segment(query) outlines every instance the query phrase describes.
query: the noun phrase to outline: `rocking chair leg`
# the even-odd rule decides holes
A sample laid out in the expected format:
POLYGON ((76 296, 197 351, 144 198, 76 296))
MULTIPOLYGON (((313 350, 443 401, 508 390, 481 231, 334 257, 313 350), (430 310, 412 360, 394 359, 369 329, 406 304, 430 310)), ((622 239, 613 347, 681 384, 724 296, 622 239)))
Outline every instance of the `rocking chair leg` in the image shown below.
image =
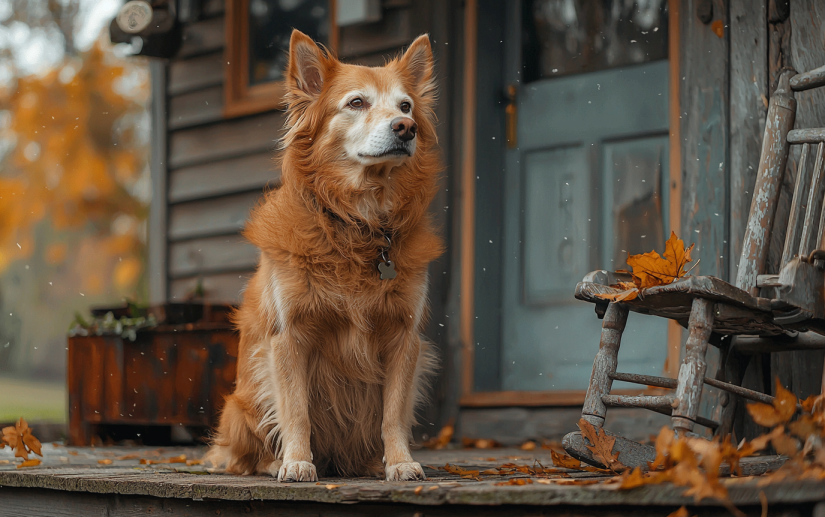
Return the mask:
POLYGON ((697 298, 693 301, 688 329, 689 334, 686 344, 686 356, 679 370, 676 397, 677 404, 672 413, 672 423, 673 429, 681 434, 693 431, 701 397, 707 365, 705 358, 709 339, 712 332, 714 319, 713 310, 713 302, 702 298, 697 298))
POLYGON ((610 393, 612 382, 610 375, 616 373, 617 363, 617 357, 623 331, 625 327, 628 315, 628 308, 616 303, 610 303, 605 313, 603 320, 599 350, 595 358, 588 388, 582 411, 582 417, 596 427, 602 427, 605 421, 606 409, 601 397, 610 393))

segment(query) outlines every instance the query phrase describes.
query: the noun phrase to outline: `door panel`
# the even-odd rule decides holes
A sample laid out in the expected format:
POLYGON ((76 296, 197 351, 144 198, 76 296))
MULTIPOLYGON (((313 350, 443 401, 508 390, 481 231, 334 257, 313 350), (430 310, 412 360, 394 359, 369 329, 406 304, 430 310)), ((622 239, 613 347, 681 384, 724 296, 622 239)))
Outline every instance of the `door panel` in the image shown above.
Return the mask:
POLYGON ((524 193, 523 230, 525 238, 523 242, 523 294, 524 304, 532 305, 566 301, 570 298, 569 279, 581 277, 588 272, 589 255, 587 231, 589 180, 579 172, 587 169, 587 157, 582 146, 571 146, 525 153, 524 164, 524 193))

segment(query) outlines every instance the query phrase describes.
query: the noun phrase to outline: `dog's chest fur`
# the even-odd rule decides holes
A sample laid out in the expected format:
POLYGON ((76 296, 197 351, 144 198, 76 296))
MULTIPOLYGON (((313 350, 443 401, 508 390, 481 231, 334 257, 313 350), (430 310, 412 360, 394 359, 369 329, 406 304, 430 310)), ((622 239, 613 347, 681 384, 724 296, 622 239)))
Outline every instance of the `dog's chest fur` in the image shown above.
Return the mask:
POLYGON ((384 353, 406 330, 418 328, 425 308, 427 281, 426 269, 417 268, 403 271, 394 280, 380 280, 377 268, 362 267, 360 282, 336 282, 337 277, 315 273, 312 268, 294 267, 290 262, 262 255, 260 273, 265 280, 260 308, 270 326, 276 333, 288 330, 302 336, 308 346, 316 347, 321 354, 344 358, 384 353))

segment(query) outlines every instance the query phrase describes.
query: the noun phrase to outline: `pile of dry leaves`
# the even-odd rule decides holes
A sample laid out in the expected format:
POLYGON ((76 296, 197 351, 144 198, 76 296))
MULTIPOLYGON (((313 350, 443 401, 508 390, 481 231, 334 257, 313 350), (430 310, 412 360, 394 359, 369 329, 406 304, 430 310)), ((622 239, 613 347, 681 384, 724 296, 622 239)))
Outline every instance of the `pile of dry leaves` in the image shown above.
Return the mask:
POLYGON ((33 434, 26 421, 21 417, 15 425, 6 427, 2 429, 3 434, 0 443, 0 450, 8 446, 14 450, 14 457, 23 459, 22 463, 18 464, 18 468, 24 467, 37 466, 42 462, 38 459, 30 459, 28 455, 32 453, 41 456, 41 443, 33 434))
POLYGON ((616 438, 608 435, 585 420, 580 420, 578 425, 594 458, 609 468, 603 469, 582 464, 579 460, 551 449, 552 467, 546 467, 537 462, 533 466, 508 463, 485 470, 467 469, 449 464, 443 467, 431 467, 466 479, 483 480, 485 476, 518 476, 495 484, 500 485, 529 485, 533 483, 567 485, 615 484, 622 490, 664 483, 685 487, 685 495, 693 497, 696 502, 710 497, 727 505, 735 514, 740 514, 730 503, 726 484, 742 476, 740 461, 744 458, 767 452, 771 445, 776 453, 789 458, 781 468, 763 475, 758 482, 760 486, 784 479, 825 479, 825 448, 822 443, 825 432, 825 395, 812 396, 802 401, 780 385, 777 379, 774 404, 752 403, 747 405, 748 412, 756 423, 772 430, 750 441, 744 440, 736 446, 729 438, 709 440, 696 437, 679 437, 667 426, 663 427, 655 440, 656 459, 645 468, 630 469, 620 462, 618 453, 613 452, 616 438), (605 476, 578 478, 569 476, 570 470, 605 474, 605 476), (729 468, 730 475, 720 476, 720 470, 725 463, 729 468))

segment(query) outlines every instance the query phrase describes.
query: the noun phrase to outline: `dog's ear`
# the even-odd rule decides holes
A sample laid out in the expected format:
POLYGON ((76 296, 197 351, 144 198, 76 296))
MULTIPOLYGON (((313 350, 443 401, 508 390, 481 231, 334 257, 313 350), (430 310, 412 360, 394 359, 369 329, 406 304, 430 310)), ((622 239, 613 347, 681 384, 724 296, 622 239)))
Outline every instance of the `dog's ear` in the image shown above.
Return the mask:
POLYGON ((434 90, 433 80, 434 70, 434 62, 432 50, 428 35, 425 34, 418 37, 409 47, 400 59, 399 64, 402 68, 407 70, 412 76, 417 93, 422 97, 428 97, 434 90))
POLYGON ((323 52, 310 37, 295 28, 291 35, 289 53, 289 63, 287 69, 287 79, 288 87, 293 90, 300 90, 314 98, 318 96, 322 91, 327 69, 326 65, 327 59, 323 52))

